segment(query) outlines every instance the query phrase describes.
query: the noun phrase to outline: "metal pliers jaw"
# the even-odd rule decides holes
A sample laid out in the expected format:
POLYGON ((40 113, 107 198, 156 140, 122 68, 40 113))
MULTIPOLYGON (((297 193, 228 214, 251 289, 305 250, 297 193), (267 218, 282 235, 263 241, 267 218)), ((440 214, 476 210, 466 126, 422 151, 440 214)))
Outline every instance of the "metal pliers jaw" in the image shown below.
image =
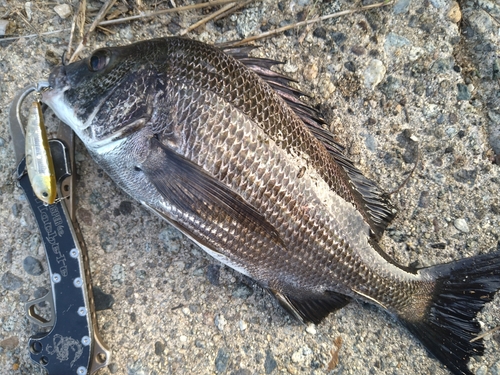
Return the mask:
POLYGON ((38 92, 50 87, 49 83, 45 81, 41 81, 34 85, 30 84, 18 92, 14 98, 9 110, 9 123, 16 159, 16 164, 19 165, 19 164, 25 156, 25 132, 23 124, 25 121, 22 117, 22 104, 29 95, 34 92, 38 92))
POLYGON ((48 82, 41 82, 35 85, 28 85, 15 96, 9 111, 9 124, 13 142, 17 165, 17 180, 25 193, 38 225, 45 249, 50 276, 51 289, 47 296, 28 302, 25 306, 27 316, 30 321, 41 327, 51 329, 47 334, 43 332, 31 337, 28 343, 31 359, 42 366, 49 375, 83 375, 92 374, 109 363, 111 356, 110 352, 102 342, 98 330, 94 305, 87 251, 76 221, 73 199, 73 191, 75 182, 74 163, 74 136, 72 130, 66 125, 61 123, 58 132, 58 139, 49 140, 50 149, 54 164, 59 197, 68 199, 58 199, 55 203, 48 205, 38 199, 35 195, 26 172, 25 150, 26 146, 22 112, 22 104, 31 93, 49 88, 48 82), (36 306, 43 301, 50 306, 50 317, 46 318, 37 313, 36 306))
MULTIPOLYGON (((40 92, 51 88, 47 81, 40 81, 36 84, 29 84, 17 93, 12 102, 9 111, 9 124, 17 165, 25 158, 26 141, 25 138, 25 128, 23 124, 26 122, 22 114, 22 105, 30 94, 40 92)), ((58 128, 57 139, 63 142, 66 149, 65 155, 68 159, 63 162, 67 164, 70 171, 75 171, 75 163, 74 154, 75 140, 74 133, 70 127, 61 122, 58 128)), ((62 187, 60 193, 60 198, 64 198, 66 206, 72 221, 76 224, 75 211, 74 188, 76 183, 76 173, 69 173, 60 182, 62 187)))

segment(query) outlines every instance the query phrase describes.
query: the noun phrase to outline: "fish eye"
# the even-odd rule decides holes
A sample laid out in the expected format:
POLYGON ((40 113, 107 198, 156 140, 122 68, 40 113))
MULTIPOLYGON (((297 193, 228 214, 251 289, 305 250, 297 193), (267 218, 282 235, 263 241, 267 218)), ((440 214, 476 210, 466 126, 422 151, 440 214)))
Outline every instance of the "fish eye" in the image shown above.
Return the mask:
POLYGON ((89 58, 88 62, 88 66, 90 71, 95 72, 99 71, 105 68, 108 64, 110 60, 110 58, 108 52, 104 50, 100 50, 96 52, 89 58))

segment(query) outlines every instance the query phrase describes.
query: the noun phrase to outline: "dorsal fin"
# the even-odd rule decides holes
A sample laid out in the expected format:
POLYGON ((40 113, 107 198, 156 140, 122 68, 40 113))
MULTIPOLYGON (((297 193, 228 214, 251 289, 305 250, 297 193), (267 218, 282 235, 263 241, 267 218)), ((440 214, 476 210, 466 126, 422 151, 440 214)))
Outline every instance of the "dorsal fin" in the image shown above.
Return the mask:
POLYGON ((269 69, 273 66, 282 63, 274 60, 261 58, 249 57, 248 53, 258 47, 250 46, 226 47, 222 50, 237 59, 267 82, 285 101, 290 107, 308 127, 314 136, 322 142, 332 157, 345 171, 350 179, 354 191, 359 195, 360 201, 364 203, 364 209, 371 222, 369 222, 374 237, 378 240, 395 215, 395 211, 386 194, 381 191, 375 183, 364 176, 344 154, 344 147, 336 142, 332 133, 326 129, 327 124, 319 111, 305 104, 300 98, 307 95, 288 85, 295 80, 269 69))

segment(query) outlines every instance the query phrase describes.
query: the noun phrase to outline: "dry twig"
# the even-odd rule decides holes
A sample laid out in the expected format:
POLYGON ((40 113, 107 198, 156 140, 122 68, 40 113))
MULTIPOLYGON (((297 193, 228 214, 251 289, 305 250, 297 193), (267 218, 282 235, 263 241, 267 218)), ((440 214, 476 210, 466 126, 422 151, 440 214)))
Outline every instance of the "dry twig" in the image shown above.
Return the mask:
POLYGON ((224 13, 222 13, 213 19, 216 20, 226 17, 230 14, 235 12, 245 6, 254 1, 255 0, 246 0, 246 1, 240 4, 235 6, 235 7, 224 13))
POLYGON ((208 22, 213 19, 217 18, 219 16, 223 15, 227 15, 231 13, 245 5, 249 3, 254 0, 248 0, 240 4, 234 3, 227 4, 218 11, 214 12, 187 28, 181 31, 180 34, 182 36, 208 22))
MULTIPOLYGON (((274 35, 292 28, 310 24, 362 11, 390 5, 394 4, 394 0, 379 3, 345 11, 335 13, 296 23, 280 28, 252 37, 247 38, 230 44, 234 46, 245 44, 251 41, 262 39, 274 35)), ((242 0, 214 0, 198 4, 174 8, 151 12, 145 12, 139 15, 104 21, 98 23, 99 26, 104 26, 123 23, 130 21, 152 17, 165 14, 190 10, 236 2, 240 3, 242 0)), ((70 27, 62 29, 36 34, 13 37, 1 38, 0 41, 10 41, 22 38, 31 38, 39 36, 53 35, 58 33, 70 31, 70 27)))
POLYGON ((165 14, 184 11, 197 9, 207 7, 224 4, 237 2, 241 2, 241 0, 215 0, 197 4, 191 5, 174 8, 166 9, 158 11, 150 12, 145 12, 139 15, 121 18, 120 19, 104 21, 99 24, 103 26, 122 23, 139 19, 147 18, 165 14))
POLYGON ((494 328, 481 334, 470 340, 471 343, 479 340, 495 332, 496 331, 500 330, 500 326, 498 326, 494 328))
POLYGON ((95 29, 98 26, 103 26, 101 21, 109 10, 114 4, 117 0, 107 0, 97 15, 90 27, 88 31, 80 42, 78 46, 73 54, 70 59, 69 63, 73 62, 81 51, 86 43, 89 36, 95 29))
POLYGON ((237 46, 241 45, 246 44, 253 41, 262 39, 270 36, 275 35, 290 29, 315 23, 329 19, 351 14, 363 11, 381 7, 391 5, 394 3, 394 0, 390 0, 379 3, 352 9, 314 18, 312 19, 299 22, 292 24, 276 29, 251 37, 246 38, 237 42, 231 43, 231 46, 237 46))
POLYGON ((71 30, 70 37, 67 50, 67 55, 71 56, 72 46, 73 42, 73 38, 75 29, 77 29, 79 38, 81 39, 83 38, 85 18, 86 6, 86 0, 80 0, 79 7, 77 11, 74 16, 71 30))

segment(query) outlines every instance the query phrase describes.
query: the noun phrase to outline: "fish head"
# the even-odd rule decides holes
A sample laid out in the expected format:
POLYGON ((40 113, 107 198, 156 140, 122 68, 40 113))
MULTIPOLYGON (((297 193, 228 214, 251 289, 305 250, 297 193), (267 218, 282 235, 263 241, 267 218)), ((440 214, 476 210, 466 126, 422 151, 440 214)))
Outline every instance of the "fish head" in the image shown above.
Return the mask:
POLYGON ((119 47, 98 49, 85 59, 66 65, 56 67, 49 76, 49 84, 51 88, 43 93, 42 101, 46 103, 63 122, 70 126, 88 148, 99 147, 112 141, 125 137, 147 121, 151 115, 152 101, 152 94, 156 88, 154 83, 157 72, 156 65, 157 57, 155 53, 156 49, 142 43, 119 47))

